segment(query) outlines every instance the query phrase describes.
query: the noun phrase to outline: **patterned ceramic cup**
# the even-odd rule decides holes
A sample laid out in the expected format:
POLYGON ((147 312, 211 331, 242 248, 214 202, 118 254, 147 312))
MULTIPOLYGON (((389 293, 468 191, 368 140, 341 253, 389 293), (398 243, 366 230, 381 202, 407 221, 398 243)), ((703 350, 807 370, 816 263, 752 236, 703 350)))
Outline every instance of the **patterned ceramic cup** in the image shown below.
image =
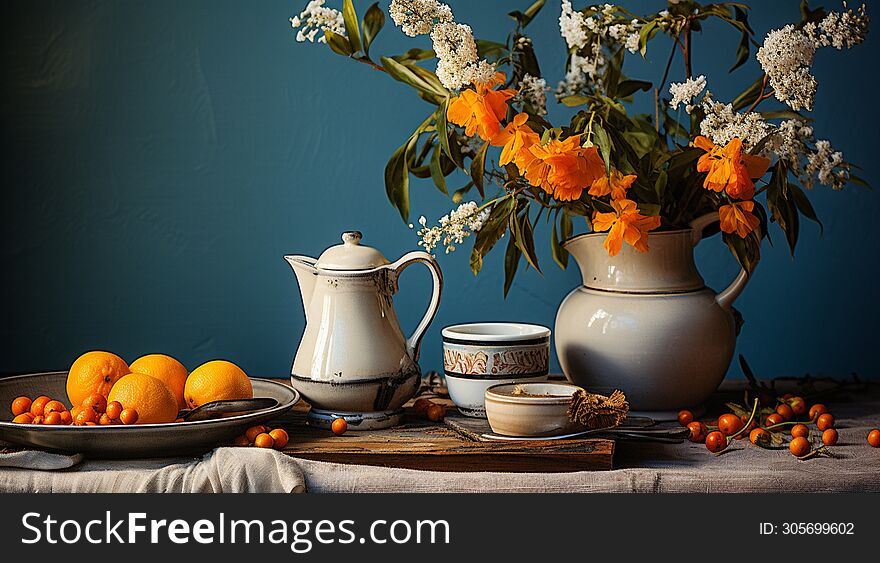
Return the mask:
POLYGON ((484 396, 487 388, 496 384, 510 382, 539 381, 547 378, 549 366, 550 329, 539 325, 516 323, 497 322, 455 325, 442 329, 444 355, 444 370, 450 397, 463 415, 485 418, 484 396))

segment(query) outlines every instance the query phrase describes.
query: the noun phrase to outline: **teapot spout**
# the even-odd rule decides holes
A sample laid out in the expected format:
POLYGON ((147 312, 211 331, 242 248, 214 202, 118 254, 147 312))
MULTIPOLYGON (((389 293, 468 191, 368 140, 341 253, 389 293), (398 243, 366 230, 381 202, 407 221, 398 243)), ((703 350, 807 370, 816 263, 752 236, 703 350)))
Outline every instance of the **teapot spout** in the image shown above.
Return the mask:
POLYGON ((308 322, 308 312, 310 303, 315 289, 317 277, 317 270, 315 266, 316 259, 304 256, 288 255, 284 257, 291 267, 296 275, 301 293, 301 297, 306 317, 306 322, 308 322))

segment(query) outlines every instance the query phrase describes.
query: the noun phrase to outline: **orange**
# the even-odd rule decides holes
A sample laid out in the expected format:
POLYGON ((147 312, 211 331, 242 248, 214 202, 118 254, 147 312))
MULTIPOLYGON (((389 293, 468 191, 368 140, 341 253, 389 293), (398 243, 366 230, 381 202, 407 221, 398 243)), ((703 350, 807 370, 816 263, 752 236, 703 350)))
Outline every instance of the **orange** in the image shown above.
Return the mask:
POLYGON ((31 405, 30 412, 34 417, 43 416, 44 412, 45 405, 51 401, 50 397, 44 395, 38 397, 34 399, 31 405))
POLYGON ((263 448, 274 448, 274 440, 269 434, 265 433, 261 433, 255 437, 254 444, 256 447, 263 448))
POLYGON ((69 369, 66 387, 69 400, 72 405, 80 405, 91 393, 98 393, 107 396, 116 381, 126 374, 130 373, 130 369, 124 360, 112 353, 101 351, 91 351, 80 356, 69 369))
POLYGON ((121 412, 119 420, 125 425, 132 425, 137 423, 139 418, 137 410, 131 408, 129 409, 125 409, 121 412))
POLYGON ((67 410, 65 405, 59 401, 55 400, 51 400, 45 404, 44 409, 44 416, 48 415, 53 412, 60 413, 67 410))
POLYGON ((274 440, 274 448, 280 450, 284 448, 287 444, 289 440, 289 437, 286 431, 280 428, 277 428, 270 431, 269 434, 274 440))
POLYGON ((179 409, 185 409, 184 392, 185 383, 188 375, 187 369, 178 361, 172 357, 161 354, 150 354, 137 359, 130 366, 131 372, 147 374, 158 379, 167 385, 177 399, 179 409))
POLYGON ((61 423, 64 425, 69 425, 73 423, 73 419, 72 414, 68 411, 64 411, 60 413, 61 419, 61 423))
POLYGON ((45 415, 44 420, 44 424, 49 425, 58 425, 62 424, 61 414, 57 411, 53 411, 45 415))
POLYGON ((262 433, 266 433, 269 431, 267 427, 263 425, 258 425, 248 428, 246 431, 245 436, 250 443, 254 442, 256 436, 262 433))
POLYGON ((186 404, 189 408, 195 408, 215 400, 248 399, 253 397, 252 385, 245 372, 233 363, 222 360, 215 360, 206 363, 198 367, 190 374, 185 383, 184 396, 186 404))
POLYGON ((88 408, 80 407, 80 409, 73 417, 74 424, 80 426, 85 425, 89 422, 93 422, 97 421, 97 415, 93 409, 88 408))
MULTIPOLYGON (((142 424, 165 423, 173 422, 177 417, 178 410, 177 401, 170 389, 162 381, 149 375, 137 373, 131 373, 119 379, 111 389, 108 400, 120 402, 126 410, 135 409, 138 415, 137 423, 142 424)), ((124 415, 125 411, 119 415, 124 415)))
POLYGON ((22 396, 15 399, 12 403, 11 408, 13 416, 17 416, 29 412, 32 404, 32 400, 30 398, 22 396))
POLYGON ((24 424, 29 424, 33 423, 33 416, 28 412, 27 412, 16 415, 12 421, 13 423, 24 424))

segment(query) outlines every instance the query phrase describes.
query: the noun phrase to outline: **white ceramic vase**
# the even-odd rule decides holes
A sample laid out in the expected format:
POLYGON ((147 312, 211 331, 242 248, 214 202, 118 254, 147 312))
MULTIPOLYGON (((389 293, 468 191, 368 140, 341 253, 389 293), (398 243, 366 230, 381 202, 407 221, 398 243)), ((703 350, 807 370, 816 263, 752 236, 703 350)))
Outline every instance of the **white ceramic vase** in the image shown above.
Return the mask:
POLYGON ((618 388, 627 395, 632 410, 655 414, 698 406, 715 391, 725 375, 735 347, 735 321, 730 307, 748 282, 748 274, 743 270, 728 288, 718 294, 706 287, 694 263, 693 248, 700 240, 702 229, 719 217, 714 214, 694 220, 691 229, 649 233, 649 252, 640 253, 626 243, 616 256, 610 257, 602 245, 607 233, 584 234, 570 239, 564 245, 577 262, 582 272, 583 284, 570 293, 560 305, 555 324, 556 350, 562 369, 569 381, 593 392, 607 394, 618 388))

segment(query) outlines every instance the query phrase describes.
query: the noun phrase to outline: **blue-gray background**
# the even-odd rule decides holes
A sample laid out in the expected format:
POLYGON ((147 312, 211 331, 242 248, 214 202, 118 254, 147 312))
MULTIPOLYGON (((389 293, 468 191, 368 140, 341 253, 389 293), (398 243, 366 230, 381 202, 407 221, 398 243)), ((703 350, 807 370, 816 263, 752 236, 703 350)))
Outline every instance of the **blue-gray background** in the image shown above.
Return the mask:
MULTIPOLYGON (((96 348, 113 350, 128 360, 156 350, 174 355, 191 368, 208 359, 230 358, 253 375, 282 376, 288 372, 304 323, 297 284, 282 255, 286 253, 318 254, 346 229, 358 229, 393 261, 418 241, 385 199, 381 172, 389 155, 432 109, 408 88, 371 69, 333 54, 325 45, 296 43, 288 21, 307 1, 21 1, 7 7, 2 42, 3 203, 0 207, 0 258, 2 262, 1 373, 66 367, 80 352, 96 348)), ((737 346, 762 376, 816 373, 875 375, 876 339, 880 194, 856 187, 837 194, 820 186, 809 193, 825 225, 825 234, 805 222, 796 259, 792 260, 777 229, 752 282, 737 304, 747 321, 737 346)), ((468 249, 439 257, 447 281, 441 310, 423 344, 423 369, 438 368, 441 359, 439 329, 448 324, 481 320, 520 320, 552 326, 558 304, 579 279, 575 265, 562 272, 550 259, 546 235, 539 241, 544 275, 522 270, 506 301, 502 297, 501 253, 495 252, 478 278, 467 270, 468 249)), ((877 185, 876 35, 850 52, 819 51, 814 69, 820 83, 815 112, 817 135, 830 140, 877 185)), ((729 100, 758 75, 756 61, 727 76, 737 35, 715 23, 696 39, 695 72, 709 74, 711 91, 729 100)), ((457 20, 471 24, 479 37, 503 41, 511 23, 503 14, 530 1, 451 1, 457 20)), ((562 75, 565 48, 557 27, 559 5, 552 0, 530 27, 547 81, 553 85, 562 75)), ((428 275, 415 268, 405 275, 396 303, 405 331, 417 324, 428 298, 428 275)), ((716 237, 699 245, 698 263, 709 284, 719 290, 736 274, 733 259, 716 237)), ((768 30, 798 18, 798 1, 757 2, 750 19, 760 41, 768 30)), ((432 222, 452 206, 428 180, 411 182, 413 219, 424 213, 432 222)), ((669 49, 662 39, 652 44, 646 64, 631 56, 627 73, 658 82, 669 49)), ((427 45, 426 38, 408 39, 389 22, 372 49, 375 56, 427 45)), ((627 1, 623 4, 637 13, 662 9, 663 2, 627 1)), ((682 80, 682 65, 677 60, 670 79, 682 80)), ((562 119, 568 111, 554 108, 550 118, 562 119)), ((369 3, 355 2, 361 15, 369 3)))

